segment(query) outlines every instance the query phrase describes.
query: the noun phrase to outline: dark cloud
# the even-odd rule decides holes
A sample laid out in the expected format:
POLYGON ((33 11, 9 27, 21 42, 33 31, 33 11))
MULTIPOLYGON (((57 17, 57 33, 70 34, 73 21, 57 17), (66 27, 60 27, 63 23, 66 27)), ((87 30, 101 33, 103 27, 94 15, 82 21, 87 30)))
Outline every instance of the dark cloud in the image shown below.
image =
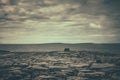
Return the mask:
POLYGON ((22 0, 9 0, 9 4, 12 5, 16 5, 22 0))
MULTIPOLYGON (((24 22, 29 22, 29 23, 26 24, 34 24, 30 22, 29 21, 43 22, 38 25, 39 26, 43 26, 43 23, 45 22, 46 23, 44 26, 46 27, 51 26, 51 29, 54 30, 52 27, 53 26, 57 26, 56 24, 52 25, 54 24, 47 25, 49 24, 49 21, 55 22, 55 23, 59 22, 62 24, 57 24, 60 25, 61 25, 61 30, 72 33, 74 35, 78 35, 79 37, 79 34, 84 35, 93 35, 95 34, 104 38, 105 38, 105 36, 103 37, 104 34, 110 38, 114 38, 114 40, 112 41, 119 41, 120 37, 119 38, 120 26, 120 6, 120 0, 0 0, 0 30, 1 32, 8 31, 17 30, 20 32, 30 31, 38 29, 32 25, 32 28, 24 25, 24 22), (61 23, 62 22, 70 22, 69 25, 66 25, 66 23, 61 23), (68 30, 66 30, 66 27, 68 27, 68 30), (4 22, 5 22, 5 24, 1 23, 4 22), (108 36, 111 35, 112 37, 108 36)), ((18 31, 14 31, 12 32, 16 32, 18 31)), ((56 27, 55 30, 57 30, 56 27)), ((48 30, 50 29, 49 27, 48 30)))
MULTIPOLYGON (((93 16, 97 16, 104 15, 112 18, 113 17, 117 17, 117 14, 119 14, 119 7, 120 1, 118 0, 113 1, 111 0, 61 0, 63 1, 55 0, 50 1, 48 0, 33 0, 35 1, 31 0, 8 0, 5 2, 9 4, 6 5, 12 5, 9 7, 13 7, 14 4, 14 11, 13 9, 12 13, 8 12, 5 12, 10 14, 8 14, 13 20, 17 20, 13 18, 15 17, 11 17, 11 15, 17 17, 18 20, 21 19, 21 18, 26 20, 27 19, 31 19, 36 17, 36 19, 43 19, 45 18, 50 19, 52 15, 56 17, 55 15, 57 14, 62 17, 62 16, 66 16, 68 15, 72 16, 76 14, 80 14, 82 13, 88 15, 88 14, 93 16), (55 13, 56 10, 57 12, 57 9, 53 7, 57 7, 59 5, 60 5, 64 7, 65 8, 64 11, 59 12, 59 14, 57 13, 55 13), (76 5, 78 5, 78 7, 73 7, 76 5), (64 6, 66 5, 71 5, 69 6, 64 6), (22 18, 22 17, 26 17, 27 18, 22 18), (54 11, 54 13, 52 13, 53 11, 54 11), (44 9, 47 8, 49 9, 44 9), (41 15, 43 16, 38 16, 41 15), (33 17, 34 15, 35 17, 33 17), (51 11, 48 11, 49 10, 51 11)), ((63 19, 66 18, 65 19, 69 20, 69 18, 68 17, 60 18, 61 19, 65 20, 63 19)), ((7 11, 5 10, 9 11, 6 8, 3 10, 7 11)), ((58 7, 58 9, 59 11, 60 7, 58 7)), ((0 15, 0 16, 5 17, 5 16, 0 15)))

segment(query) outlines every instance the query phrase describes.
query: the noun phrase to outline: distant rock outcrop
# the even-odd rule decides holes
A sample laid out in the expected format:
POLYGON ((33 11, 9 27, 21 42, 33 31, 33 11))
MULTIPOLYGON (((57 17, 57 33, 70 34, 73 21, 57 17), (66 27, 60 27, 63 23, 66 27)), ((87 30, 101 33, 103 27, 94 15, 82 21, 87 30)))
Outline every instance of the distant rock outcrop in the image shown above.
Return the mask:
POLYGON ((69 48, 65 48, 64 51, 65 52, 69 52, 71 50, 69 48))

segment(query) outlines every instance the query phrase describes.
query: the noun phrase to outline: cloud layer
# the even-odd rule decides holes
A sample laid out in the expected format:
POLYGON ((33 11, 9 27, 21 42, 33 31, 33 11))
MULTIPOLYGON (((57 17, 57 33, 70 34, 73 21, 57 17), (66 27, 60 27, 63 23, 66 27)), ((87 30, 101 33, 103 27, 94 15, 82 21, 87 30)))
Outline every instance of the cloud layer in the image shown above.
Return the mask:
POLYGON ((63 42, 63 43, 67 42, 71 43, 92 42, 119 42, 120 38, 120 33, 119 35, 120 29, 120 19, 119 17, 120 13, 120 9, 119 4, 120 6, 120 0, 70 0, 0 0, 0 43, 40 43, 59 42, 63 42))

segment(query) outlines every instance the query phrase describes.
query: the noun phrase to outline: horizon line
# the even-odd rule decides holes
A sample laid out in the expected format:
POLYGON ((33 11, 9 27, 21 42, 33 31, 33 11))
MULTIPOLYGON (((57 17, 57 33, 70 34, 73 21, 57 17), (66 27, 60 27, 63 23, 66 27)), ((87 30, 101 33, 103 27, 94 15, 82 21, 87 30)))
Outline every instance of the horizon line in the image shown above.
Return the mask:
POLYGON ((0 45, 6 45, 4 44, 15 45, 13 44, 18 45, 33 45, 46 44, 120 44, 120 42, 107 43, 103 42, 105 43, 91 43, 93 42, 89 43, 90 42, 82 43, 59 43, 55 42, 57 43, 0 43, 0 45))

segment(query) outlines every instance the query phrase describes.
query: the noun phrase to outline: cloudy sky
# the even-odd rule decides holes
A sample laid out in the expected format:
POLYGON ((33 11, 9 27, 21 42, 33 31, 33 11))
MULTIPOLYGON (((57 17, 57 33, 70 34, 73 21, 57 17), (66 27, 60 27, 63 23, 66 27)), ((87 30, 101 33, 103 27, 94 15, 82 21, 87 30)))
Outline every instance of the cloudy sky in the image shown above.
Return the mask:
POLYGON ((3 44, 8 44, 6 43, 15 44, 24 44, 29 43, 27 44, 40 43, 88 43, 92 42, 93 43, 116 43, 120 42, 120 0, 0 0, 0 43, 3 44))

